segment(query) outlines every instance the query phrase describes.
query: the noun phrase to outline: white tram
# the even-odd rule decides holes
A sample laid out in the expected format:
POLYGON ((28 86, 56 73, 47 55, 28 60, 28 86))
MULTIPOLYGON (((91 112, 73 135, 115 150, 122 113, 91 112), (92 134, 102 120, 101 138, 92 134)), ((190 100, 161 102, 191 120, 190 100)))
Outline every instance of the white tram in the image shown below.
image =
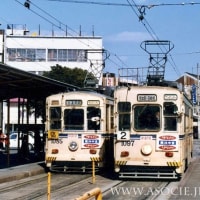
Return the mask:
POLYGON ((98 162, 97 168, 104 167, 109 159, 109 147, 114 148, 110 145, 111 139, 111 132, 113 135, 114 117, 114 102, 112 98, 95 92, 87 91, 72 91, 74 92, 61 93, 47 97, 46 102, 46 130, 47 134, 46 141, 46 165, 51 171, 56 170, 62 170, 67 171, 76 170, 80 170, 84 172, 91 169, 92 161, 98 162))
POLYGON ((124 87, 116 89, 114 96, 116 103, 115 108, 117 128, 115 132, 114 143, 114 150, 115 170, 118 174, 120 178, 170 178, 175 179, 180 178, 191 161, 193 146, 193 111, 192 104, 184 94, 183 92, 176 88, 155 86, 134 86, 130 87, 124 87))

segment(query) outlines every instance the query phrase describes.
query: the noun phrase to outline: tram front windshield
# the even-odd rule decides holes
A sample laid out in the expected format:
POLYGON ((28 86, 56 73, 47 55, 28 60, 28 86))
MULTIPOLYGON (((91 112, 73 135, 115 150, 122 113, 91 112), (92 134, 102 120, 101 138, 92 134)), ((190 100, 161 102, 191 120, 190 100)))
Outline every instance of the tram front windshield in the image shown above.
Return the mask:
POLYGON ((101 113, 99 108, 93 107, 87 107, 87 111, 86 109, 87 115, 86 114, 87 120, 87 122, 84 126, 85 113, 84 115, 85 110, 83 108, 69 109, 65 109, 64 112, 64 124, 65 130, 84 130, 84 128, 88 129, 89 130, 99 130, 100 128, 100 123, 101 113))
POLYGON ((141 131, 142 130, 147 130, 156 131, 160 129, 160 106, 158 105, 138 105, 134 107, 134 129, 141 131))

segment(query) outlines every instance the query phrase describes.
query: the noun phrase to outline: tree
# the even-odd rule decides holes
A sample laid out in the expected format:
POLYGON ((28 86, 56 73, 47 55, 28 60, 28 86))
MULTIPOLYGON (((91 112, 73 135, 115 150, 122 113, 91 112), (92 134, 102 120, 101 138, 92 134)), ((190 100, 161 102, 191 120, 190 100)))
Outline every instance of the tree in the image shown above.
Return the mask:
POLYGON ((45 72, 44 72, 43 76, 60 81, 66 83, 77 86, 78 87, 83 87, 84 83, 84 80, 86 76, 87 72, 87 70, 85 70, 78 68, 73 68, 63 67, 57 64, 56 66, 52 66, 51 69, 51 71, 45 72))
MULTIPOLYGON (((52 66, 51 69, 51 71, 45 72, 44 71, 43 76, 59 81, 73 85, 81 88, 82 87, 84 86, 84 82, 87 72, 87 70, 84 70, 79 68, 75 68, 71 69, 72 68, 63 67, 57 64, 56 66, 52 66)), ((36 117, 37 117, 41 116, 44 122, 45 120, 45 101, 43 100, 32 100, 28 103, 30 103, 30 107, 32 110, 33 111, 29 113, 35 113, 36 117), (35 108, 36 108, 36 110, 32 109, 35 108)))

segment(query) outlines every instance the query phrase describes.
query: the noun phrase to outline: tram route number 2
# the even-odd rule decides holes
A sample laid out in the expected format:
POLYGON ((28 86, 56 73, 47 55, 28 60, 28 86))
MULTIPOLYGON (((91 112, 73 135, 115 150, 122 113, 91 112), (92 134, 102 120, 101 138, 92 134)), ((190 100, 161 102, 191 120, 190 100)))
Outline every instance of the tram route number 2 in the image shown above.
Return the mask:
POLYGON ((48 139, 58 139, 59 134, 58 131, 53 131, 49 130, 48 133, 48 139))
POLYGON ((130 135, 129 131, 120 131, 122 132, 118 132, 117 135, 117 140, 130 140, 130 135))

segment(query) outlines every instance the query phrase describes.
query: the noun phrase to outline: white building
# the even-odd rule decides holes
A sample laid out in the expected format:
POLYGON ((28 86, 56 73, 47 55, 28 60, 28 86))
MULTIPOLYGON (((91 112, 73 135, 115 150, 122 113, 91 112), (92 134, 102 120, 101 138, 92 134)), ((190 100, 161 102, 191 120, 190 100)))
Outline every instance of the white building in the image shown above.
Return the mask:
POLYGON ((57 64, 71 68, 80 68, 88 70, 91 64, 102 64, 102 53, 103 49, 102 44, 102 38, 94 36, 77 36, 73 37, 69 36, 42 36, 35 33, 30 33, 27 31, 25 26, 17 26, 9 25, 7 30, 5 31, 4 40, 4 45, 0 45, 2 47, 4 46, 4 62, 10 66, 26 71, 33 72, 37 74, 42 74, 43 71, 51 71, 51 66, 55 66, 57 64))
MULTIPOLYGON (((103 68, 103 54, 102 37, 96 36, 61 36, 51 35, 43 36, 34 32, 32 33, 28 31, 24 25, 11 25, 13 24, 7 26, 7 30, 0 30, 0 62, 4 63, 12 67, 37 74, 42 75, 44 71, 50 71, 52 66, 58 65, 67 67, 72 68, 80 68, 85 70, 89 70, 92 66, 96 66, 100 72, 99 68, 103 68)), ((10 106, 12 115, 10 123, 14 125, 18 123, 18 110, 16 101, 10 101, 10 106)), ((3 109, 3 121, 0 125, 4 126, 3 129, 5 128, 4 121, 6 125, 7 117, 7 113, 6 104, 4 104, 3 109)), ((35 123, 33 116, 29 123, 35 123)), ((23 110, 23 115, 26 115, 26 107, 23 110)), ((39 123, 41 123, 41 119, 39 119, 39 123)), ((99 79, 99 83, 102 81, 99 79)))

